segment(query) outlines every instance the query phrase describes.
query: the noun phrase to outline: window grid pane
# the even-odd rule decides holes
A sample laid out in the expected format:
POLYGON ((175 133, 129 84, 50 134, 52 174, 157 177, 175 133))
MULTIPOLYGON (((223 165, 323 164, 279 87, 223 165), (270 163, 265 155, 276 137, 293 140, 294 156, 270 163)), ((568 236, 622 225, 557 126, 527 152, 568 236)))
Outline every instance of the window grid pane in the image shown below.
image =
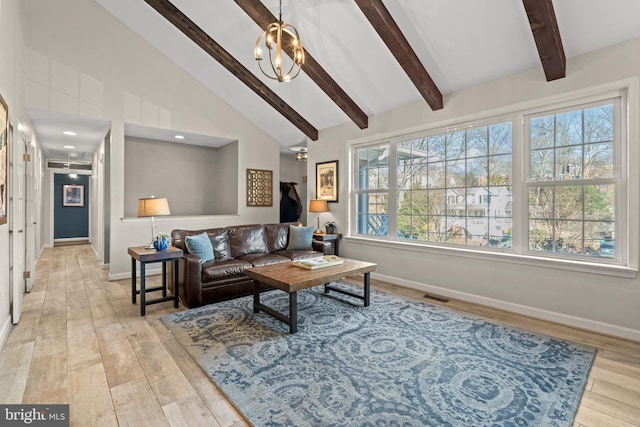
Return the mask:
POLYGON ((512 207, 511 181, 512 173, 511 163, 512 127, 511 122, 506 122, 436 135, 397 143, 396 173, 397 177, 396 198, 397 238, 475 246, 511 247, 512 207))
POLYGON ((386 236, 388 232, 388 192, 384 191, 389 188, 389 143, 377 146, 358 149, 355 156, 358 167, 357 171, 356 212, 356 233, 377 236, 386 236))
POLYGON ((615 242, 615 196, 616 192, 614 158, 614 104, 610 103, 594 107, 580 108, 570 111, 533 118, 529 121, 530 151, 530 178, 532 183, 529 187, 528 196, 529 205, 528 212, 528 251, 533 252, 547 252, 559 255, 613 258, 615 242))

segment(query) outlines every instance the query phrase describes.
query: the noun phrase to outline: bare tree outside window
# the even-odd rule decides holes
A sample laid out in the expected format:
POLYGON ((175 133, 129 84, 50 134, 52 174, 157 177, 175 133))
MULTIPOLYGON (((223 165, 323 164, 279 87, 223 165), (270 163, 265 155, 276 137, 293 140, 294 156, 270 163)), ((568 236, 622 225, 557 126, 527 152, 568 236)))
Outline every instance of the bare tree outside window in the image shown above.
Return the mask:
POLYGON ((613 252, 600 253, 602 243, 615 241, 615 194, 616 186, 614 162, 614 106, 612 101, 603 105, 592 106, 571 111, 534 117, 529 121, 530 149, 530 179, 533 184, 529 188, 529 250, 539 252, 566 253, 576 255, 594 255, 613 257, 613 252))

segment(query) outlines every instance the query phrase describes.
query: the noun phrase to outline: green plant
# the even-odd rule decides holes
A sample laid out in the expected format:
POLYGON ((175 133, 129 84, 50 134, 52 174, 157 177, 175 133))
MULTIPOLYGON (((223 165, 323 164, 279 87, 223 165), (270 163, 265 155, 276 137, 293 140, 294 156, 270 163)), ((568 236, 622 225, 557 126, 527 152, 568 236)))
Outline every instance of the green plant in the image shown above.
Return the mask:
POLYGON ((336 222, 334 221, 327 221, 326 223, 325 221, 324 227, 330 226, 334 226, 334 227, 336 226, 336 222))

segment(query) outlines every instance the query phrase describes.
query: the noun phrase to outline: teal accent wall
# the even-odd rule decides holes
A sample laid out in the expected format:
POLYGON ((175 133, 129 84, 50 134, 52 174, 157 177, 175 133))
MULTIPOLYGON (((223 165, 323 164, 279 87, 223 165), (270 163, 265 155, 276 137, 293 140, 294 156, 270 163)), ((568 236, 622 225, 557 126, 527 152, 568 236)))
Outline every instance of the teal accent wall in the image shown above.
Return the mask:
POLYGON ((67 174, 54 174, 54 239, 85 238, 89 238, 89 229, 88 225, 89 221, 89 175, 79 175, 74 179, 70 178, 67 174), (84 185, 84 207, 63 207, 63 185, 84 185))

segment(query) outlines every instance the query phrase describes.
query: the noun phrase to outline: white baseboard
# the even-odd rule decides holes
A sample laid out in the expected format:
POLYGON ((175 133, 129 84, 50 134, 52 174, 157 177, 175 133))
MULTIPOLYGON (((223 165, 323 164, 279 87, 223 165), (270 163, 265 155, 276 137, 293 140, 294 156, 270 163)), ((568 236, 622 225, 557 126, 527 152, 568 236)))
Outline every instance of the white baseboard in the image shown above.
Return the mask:
POLYGON ((633 329, 588 319, 509 302, 453 290, 375 273, 371 273, 371 277, 385 282, 402 286, 442 296, 491 307, 548 321, 590 331, 636 341, 640 341, 640 331, 633 329))
POLYGON ((89 242, 89 237, 87 237, 89 236, 85 237, 65 238, 56 238, 54 239, 54 243, 57 242, 70 242, 81 241, 85 241, 89 242))
POLYGON ((3 323, 1 328, 0 329, 0 352, 3 349, 6 342, 12 326, 11 315, 7 316, 3 323))

